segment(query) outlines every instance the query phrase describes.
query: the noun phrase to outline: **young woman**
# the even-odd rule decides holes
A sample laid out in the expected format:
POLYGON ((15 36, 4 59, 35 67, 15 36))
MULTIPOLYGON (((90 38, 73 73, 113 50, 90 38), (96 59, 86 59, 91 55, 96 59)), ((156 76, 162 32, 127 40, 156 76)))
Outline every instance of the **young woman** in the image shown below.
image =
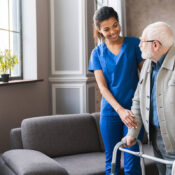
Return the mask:
MULTIPOLYGON (((118 16, 117 12, 111 7, 104 6, 95 13, 94 18, 94 39, 103 41, 103 43, 99 45, 92 51, 90 60, 89 65, 89 71, 94 72, 97 83, 101 93, 102 94, 101 109, 100 127, 105 147, 106 159, 106 175, 109 175, 111 171, 111 165, 112 155, 113 149, 117 142, 121 141, 122 137, 127 134, 128 127, 137 127, 137 123, 134 119, 134 117, 130 109, 132 104, 132 100, 138 81, 138 69, 140 70, 142 66, 143 62, 141 57, 141 53, 139 47, 139 39, 132 37, 121 37, 118 16)), ((124 153, 124 167, 125 175, 140 175, 140 167, 139 158, 127 153, 124 153)), ((118 175, 120 170, 120 157, 117 157, 116 174, 118 175)), ((131 150, 138 151, 138 144, 130 148, 131 150)), ((143 132, 139 135, 143 136, 143 132)))

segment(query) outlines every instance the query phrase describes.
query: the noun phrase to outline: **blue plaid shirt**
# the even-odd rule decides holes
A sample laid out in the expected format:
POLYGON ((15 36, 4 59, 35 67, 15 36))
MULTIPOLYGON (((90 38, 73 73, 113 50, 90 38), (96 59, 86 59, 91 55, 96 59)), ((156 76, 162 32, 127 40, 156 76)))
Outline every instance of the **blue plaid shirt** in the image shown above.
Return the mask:
POLYGON ((159 127, 159 123, 157 109, 156 97, 156 93, 157 77, 158 73, 163 62, 166 55, 165 53, 164 57, 163 55, 160 60, 158 60, 157 64, 153 62, 151 63, 152 67, 151 85, 151 93, 150 108, 150 123, 154 126, 159 127))

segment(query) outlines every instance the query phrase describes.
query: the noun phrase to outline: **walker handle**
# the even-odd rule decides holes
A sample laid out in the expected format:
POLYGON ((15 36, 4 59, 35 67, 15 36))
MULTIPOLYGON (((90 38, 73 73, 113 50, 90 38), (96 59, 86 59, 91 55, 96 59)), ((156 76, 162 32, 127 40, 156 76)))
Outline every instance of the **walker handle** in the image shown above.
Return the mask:
MULTIPOLYGON (((122 140, 122 141, 117 143, 114 148, 112 157, 111 170, 111 175, 114 175, 115 173, 116 164, 117 152, 119 148, 119 147, 123 147, 126 146, 126 140, 122 140)), ((136 142, 138 143, 140 152, 143 153, 143 150, 141 141, 140 141, 136 139, 134 139, 133 142, 137 141, 136 142)), ((144 160, 145 159, 141 158, 142 175, 145 175, 145 171, 144 160)))

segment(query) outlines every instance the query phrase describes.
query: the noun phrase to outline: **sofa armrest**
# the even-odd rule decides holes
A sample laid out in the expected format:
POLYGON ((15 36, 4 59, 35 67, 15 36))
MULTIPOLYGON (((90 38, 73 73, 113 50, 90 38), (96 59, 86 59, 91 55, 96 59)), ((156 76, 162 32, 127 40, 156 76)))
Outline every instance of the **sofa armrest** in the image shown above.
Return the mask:
POLYGON ((14 149, 23 149, 23 147, 21 135, 21 128, 13 128, 12 130, 11 128, 10 135, 10 140, 11 148, 14 149))
POLYGON ((2 154, 2 158, 9 168, 18 175, 52 175, 68 175, 67 171, 59 164, 54 160, 42 153, 37 151, 24 149, 14 149, 16 150, 11 150, 6 152, 2 154))

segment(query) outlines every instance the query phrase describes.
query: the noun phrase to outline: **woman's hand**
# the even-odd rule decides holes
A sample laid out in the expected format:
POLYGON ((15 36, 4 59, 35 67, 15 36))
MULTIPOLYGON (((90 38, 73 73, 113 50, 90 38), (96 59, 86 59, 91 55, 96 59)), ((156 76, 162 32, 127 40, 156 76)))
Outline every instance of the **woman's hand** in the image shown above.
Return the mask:
POLYGON ((123 108, 119 108, 117 111, 121 119, 127 127, 132 128, 137 128, 137 124, 138 124, 136 120, 135 121, 133 113, 129 110, 123 108))
POLYGON ((108 102, 116 111, 119 115, 121 119, 125 124, 127 127, 132 128, 136 128, 137 126, 137 122, 134 118, 134 116, 130 110, 127 110, 122 107, 116 100, 112 94, 109 90, 102 70, 95 70, 94 72, 97 83, 99 88, 102 95, 108 102))

